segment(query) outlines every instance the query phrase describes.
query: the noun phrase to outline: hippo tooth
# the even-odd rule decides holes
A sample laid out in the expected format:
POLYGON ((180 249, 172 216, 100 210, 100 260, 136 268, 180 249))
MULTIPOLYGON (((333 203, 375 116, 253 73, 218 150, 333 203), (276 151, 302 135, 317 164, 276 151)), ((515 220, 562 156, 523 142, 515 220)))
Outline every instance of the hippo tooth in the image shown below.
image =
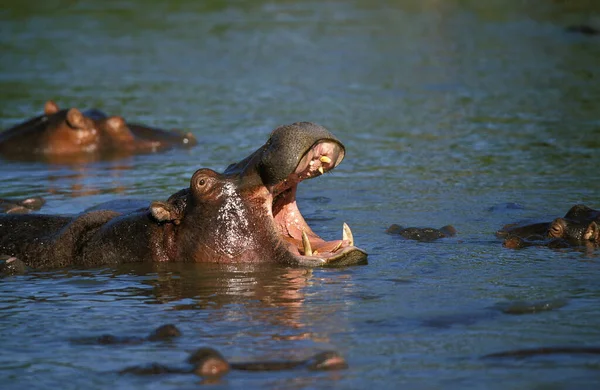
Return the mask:
POLYGON ((313 253, 309 239, 305 231, 303 231, 302 234, 302 242, 304 250, 304 255, 307 256, 311 256, 314 254, 313 253))
POLYGON ((341 241, 330 251, 333 253, 337 251, 342 245, 343 241, 341 241))
POLYGON ((350 246, 354 246, 354 242, 353 235, 349 226, 344 222, 343 227, 343 238, 341 238, 345 241, 348 241, 350 246))
POLYGON ((332 160, 327 156, 321 156, 320 159, 321 162, 329 164, 332 160))
POLYGON ((324 170, 322 166, 321 165, 318 169, 318 171, 322 174, 324 174, 324 170))

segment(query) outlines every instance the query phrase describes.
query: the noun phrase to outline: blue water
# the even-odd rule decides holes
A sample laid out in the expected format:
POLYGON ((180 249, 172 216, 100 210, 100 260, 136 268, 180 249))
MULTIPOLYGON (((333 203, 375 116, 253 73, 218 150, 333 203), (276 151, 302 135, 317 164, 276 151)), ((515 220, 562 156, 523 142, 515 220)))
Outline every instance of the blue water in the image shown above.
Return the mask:
POLYGON ((351 226, 358 246, 369 252, 369 266, 311 270, 276 267, 220 267, 200 265, 126 265, 116 268, 39 272, 0 279, 0 382, 5 389, 193 388, 201 381, 192 375, 141 377, 117 374, 124 367, 154 362, 178 365, 198 346, 212 346, 234 361, 305 358, 321 350, 335 349, 349 361, 348 370, 316 373, 304 370, 262 373, 232 372, 213 387, 226 388, 553 388, 596 388, 600 378, 600 356, 560 355, 523 359, 480 359, 484 355, 506 350, 556 345, 583 346, 600 345, 598 254, 532 248, 519 251, 504 249, 493 233, 504 224, 524 219, 548 220, 564 214, 573 204, 582 203, 598 209, 600 184, 600 37, 566 33, 567 25, 586 23, 600 27, 600 6, 588 1, 310 1, 143 1, 99 2, 85 1, 9 2, 0 10, 0 128, 7 128, 41 112, 45 101, 52 98, 62 107, 95 108, 152 126, 191 130, 200 141, 196 148, 81 165, 0 162, 0 197, 45 196, 47 213, 74 213, 101 202, 118 198, 164 199, 187 184, 193 172, 201 166, 221 170, 258 148, 276 125, 306 120, 323 124, 345 143, 347 157, 332 174, 301 184, 298 205, 315 231, 327 239, 339 238, 343 221, 351 226), (72 339, 105 334, 142 337, 166 322, 176 324, 184 335, 171 342, 113 346, 76 344, 72 339), (430 243, 408 241, 384 233, 392 222, 407 226, 456 226, 459 236, 430 243), (510 315, 493 308, 498 303, 549 301, 567 302, 565 306, 534 314, 510 315))

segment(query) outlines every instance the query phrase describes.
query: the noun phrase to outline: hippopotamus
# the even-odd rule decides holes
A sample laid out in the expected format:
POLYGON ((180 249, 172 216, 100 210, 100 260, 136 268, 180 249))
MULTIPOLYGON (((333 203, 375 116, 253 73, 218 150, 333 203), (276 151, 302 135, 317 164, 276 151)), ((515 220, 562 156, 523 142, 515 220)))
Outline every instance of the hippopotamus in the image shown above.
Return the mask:
POLYGON ((350 229, 344 222, 341 239, 327 241, 318 236, 305 221, 296 204, 297 185, 303 180, 319 176, 335 168, 345 156, 344 145, 324 127, 308 122, 301 122, 276 128, 265 144, 245 159, 231 165, 221 174, 207 168, 198 169, 192 176, 188 188, 178 191, 165 202, 155 202, 140 210, 125 213, 99 208, 73 216, 34 214, 0 215, 0 254, 15 256, 31 268, 52 268, 73 265, 84 266, 148 261, 242 263, 276 262, 284 264, 308 266, 357 264, 366 262, 367 252, 354 246, 354 239, 350 229))
POLYGON ((590 36, 599 35, 600 35, 600 31, 599 29, 589 25, 585 25, 583 24, 581 25, 573 25, 566 27, 566 31, 572 33, 577 33, 590 36))
POLYGON ((118 373, 123 374, 148 375, 181 374, 194 374, 209 380, 215 380, 227 374, 230 370, 249 371, 277 371, 303 368, 313 371, 338 370, 348 368, 348 365, 343 357, 335 351, 325 351, 318 353, 313 356, 303 360, 279 361, 235 362, 229 362, 217 351, 211 348, 203 347, 194 351, 188 358, 185 366, 174 366, 157 363, 153 363, 147 366, 136 366, 125 368, 118 373))
POLYGON ((482 356, 483 359, 496 358, 524 358, 540 356, 555 355, 559 354, 563 355, 567 354, 572 355, 591 354, 596 355, 600 354, 600 346, 551 346, 547 347, 544 347, 512 350, 494 353, 482 356))
POLYGON ((505 238, 503 245, 508 248, 515 249, 531 246, 547 246, 551 248, 564 248, 576 246, 580 246, 595 247, 600 245, 600 211, 588 207, 584 205, 575 205, 562 217, 557 218, 550 222, 543 222, 525 225, 507 225, 497 232, 497 236, 505 238))
POLYGON ((71 341, 77 344, 88 344, 111 345, 124 345, 141 344, 145 342, 169 341, 177 337, 181 336, 181 332, 174 324, 166 324, 157 328, 145 337, 127 337, 117 336, 109 334, 105 334, 98 337, 94 337, 76 338, 71 341))
POLYGON ((444 226, 439 229, 431 228, 425 228, 411 227, 405 228, 396 224, 392 224, 385 232, 389 234, 397 234, 407 239, 415 240, 424 242, 428 242, 447 237, 454 237, 457 232, 453 226, 449 225, 444 226))
POLYGON ((67 157, 83 156, 89 159, 154 152, 178 146, 183 147, 190 147, 198 144, 192 133, 184 133, 180 131, 167 131, 136 124, 128 124, 121 116, 108 116, 99 110, 93 109, 82 112, 76 108, 60 110, 54 101, 47 101, 44 108, 44 114, 33 118, 0 133, 0 154, 6 158, 20 160, 46 160, 53 162, 71 161, 67 157))
POLYGON ((32 211, 38 210, 45 204, 45 200, 41 197, 29 197, 31 198, 19 199, 14 199, 0 198, 0 212, 7 213, 28 213, 32 211))
POLYGON ((4 276, 11 275, 15 275, 24 274, 27 270, 27 266, 20 260, 13 256, 4 255, 0 255, 0 275, 4 276))

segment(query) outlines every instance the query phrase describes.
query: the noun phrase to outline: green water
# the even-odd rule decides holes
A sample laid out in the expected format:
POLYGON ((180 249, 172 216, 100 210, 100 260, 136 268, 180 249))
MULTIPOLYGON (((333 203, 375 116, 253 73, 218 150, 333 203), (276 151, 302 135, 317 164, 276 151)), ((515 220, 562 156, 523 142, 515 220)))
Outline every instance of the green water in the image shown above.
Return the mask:
POLYGON ((193 131, 200 143, 194 149, 84 165, 51 165, 0 161, 0 197, 45 196, 47 213, 72 213, 114 198, 163 199, 188 184, 191 175, 199 166, 220 170, 259 147, 276 125, 306 120, 323 124, 345 142, 347 159, 330 175, 301 184, 298 205, 315 231, 327 239, 339 238, 343 221, 351 225, 358 245, 369 252, 369 266, 309 271, 283 268, 206 267, 201 265, 129 266, 82 271, 66 270, 0 279, 0 382, 3 388, 192 388, 200 379, 183 375, 152 377, 119 376, 116 372, 127 366, 159 361, 180 364, 195 347, 210 345, 232 360, 301 359, 323 349, 337 349, 349 360, 349 370, 321 373, 300 370, 272 373, 231 373, 215 387, 252 388, 594 388, 600 377, 599 357, 559 355, 532 359, 481 360, 480 356, 509 349, 557 345, 600 345, 598 255, 536 248, 514 252, 503 248, 493 233, 506 223, 528 218, 547 220, 562 215, 576 202, 600 209, 600 37, 566 33, 565 26, 586 23, 600 28, 600 6, 592 1, 249 1, 60 1, 38 2, 9 0, 0 9, 0 128, 7 128, 41 112, 45 101, 52 98, 62 107, 96 108, 147 125, 193 131), (161 324, 174 323, 184 332, 178 341, 114 347, 78 345, 71 339, 96 335, 143 336, 161 324), (432 243, 406 241, 383 233, 392 222, 408 226, 456 226, 459 237, 432 243), (496 303, 561 299, 567 305, 547 312, 515 316, 491 309, 496 303))

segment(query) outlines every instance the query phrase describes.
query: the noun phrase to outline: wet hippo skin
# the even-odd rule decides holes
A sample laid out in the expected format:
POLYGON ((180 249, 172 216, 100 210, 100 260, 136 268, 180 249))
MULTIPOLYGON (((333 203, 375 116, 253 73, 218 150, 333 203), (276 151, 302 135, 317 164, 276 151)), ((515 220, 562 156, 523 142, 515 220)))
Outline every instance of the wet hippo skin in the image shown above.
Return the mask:
POLYGON ((181 336, 181 332, 174 324, 167 324, 161 326, 156 329, 146 337, 124 337, 107 334, 96 337, 77 338, 72 340, 73 343, 78 344, 88 344, 111 345, 134 344, 140 344, 145 342, 168 341, 181 336))
POLYGON ((85 266, 148 261, 242 263, 272 262, 308 266, 357 264, 366 262, 367 254, 355 246, 350 228, 344 223, 340 240, 324 241, 307 225, 296 204, 296 191, 299 183, 333 169, 343 160, 345 152, 343 145, 326 128, 307 122, 302 122, 280 127, 273 131, 266 144, 241 162, 231 165, 222 175, 209 169, 198 169, 191 178, 189 187, 174 194, 166 202, 154 202, 146 209, 123 214, 112 210, 98 209, 72 217, 40 214, 0 215, 0 253, 16 257, 32 268, 51 268, 72 265, 85 266))
POLYGON ((136 124, 128 124, 121 116, 108 116, 99 110, 93 109, 82 112, 76 108, 65 109, 61 110, 53 101, 47 101, 44 108, 44 114, 33 118, 0 133, 0 155, 7 159, 58 162, 69 162, 69 158, 79 157, 77 161, 97 159, 160 151, 175 147, 190 147, 198 144, 193 134, 177 131, 167 131, 136 124))
POLYGON ((499 237, 505 238, 503 244, 506 248, 517 249, 533 246, 547 246, 551 248, 564 248, 582 246, 590 248, 594 248, 600 245, 600 211, 596 210, 584 205, 575 205, 562 217, 557 218, 550 222, 544 222, 525 225, 507 225, 495 234, 499 237))
POLYGON ((392 224, 385 232, 389 234, 399 235, 407 239, 415 240, 424 242, 428 242, 436 240, 440 238, 453 237, 456 235, 457 231, 453 226, 449 225, 444 226, 439 229, 431 228, 425 228, 411 227, 405 228, 396 224, 392 224))
POLYGON ((13 275, 24 274, 27 270, 26 265, 20 260, 15 257, 6 255, 0 255, 0 276, 13 275))
POLYGON ((539 356, 565 354, 575 355, 586 354, 600 354, 600 347, 592 346, 552 346, 548 347, 543 347, 527 349, 513 350, 489 354, 484 356, 485 359, 492 358, 523 358, 539 356))
POLYGON ((277 371, 303 368, 314 371, 335 370, 346 369, 348 366, 344 358, 338 353, 334 351, 324 351, 304 360, 278 361, 236 362, 229 362, 217 351, 211 348, 204 347, 196 350, 188 357, 186 366, 175 367, 159 363, 154 363, 147 366, 135 366, 126 368, 120 371, 120 374, 151 375, 172 374, 195 374, 207 379, 217 379, 227 374, 230 370, 251 371, 277 371))
POLYGON ((41 197, 29 197, 31 198, 18 199, 14 199, 0 198, 0 212, 5 213, 28 213, 32 211, 38 210, 45 204, 45 200, 41 197))

